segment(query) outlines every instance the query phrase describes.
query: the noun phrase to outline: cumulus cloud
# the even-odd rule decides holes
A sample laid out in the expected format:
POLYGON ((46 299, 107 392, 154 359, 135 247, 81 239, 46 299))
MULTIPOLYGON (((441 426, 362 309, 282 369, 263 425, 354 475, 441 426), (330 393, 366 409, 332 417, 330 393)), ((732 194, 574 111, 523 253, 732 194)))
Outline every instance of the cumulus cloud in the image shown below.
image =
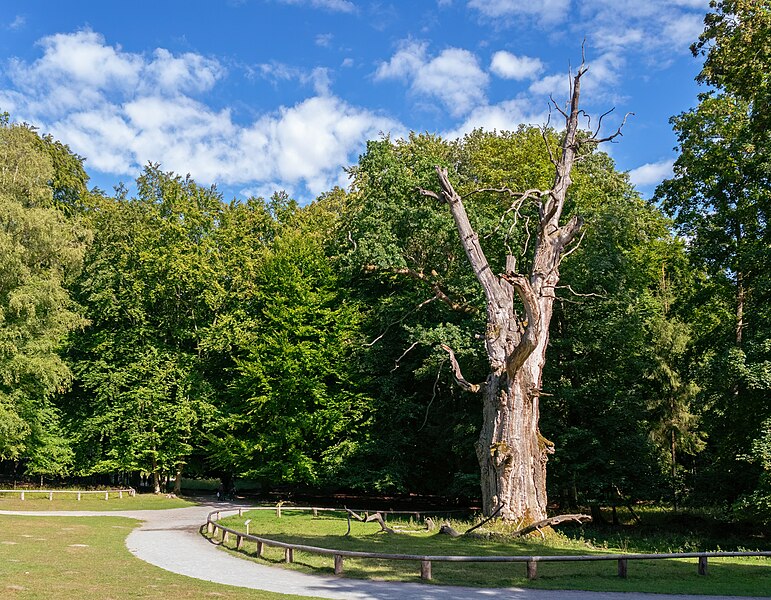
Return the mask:
POLYGON ((525 56, 517 56, 506 51, 498 51, 493 55, 490 68, 493 73, 502 78, 508 79, 521 80, 533 78, 543 70, 544 66, 541 60, 537 58, 525 56))
POLYGON ((438 56, 429 57, 426 43, 407 40, 388 62, 381 63, 375 74, 375 80, 396 79, 408 83, 411 92, 421 97, 438 100, 455 118, 466 114, 476 106, 485 102, 487 86, 489 82, 489 75, 481 69, 477 56, 467 50, 458 48, 449 48, 442 51, 438 56))
MULTIPOLYGON (((354 161, 364 142, 384 131, 404 132, 400 124, 379 114, 349 104, 329 93, 329 73, 322 68, 303 74, 318 94, 292 106, 283 106, 244 125, 235 121, 229 109, 215 110, 205 103, 205 95, 226 72, 216 60, 192 53, 176 54, 160 48, 149 56, 125 52, 118 47, 107 45, 101 35, 87 30, 71 34, 58 34, 39 41, 44 55, 30 64, 16 59, 7 72, 13 87, 0 91, 0 102, 18 118, 35 122, 87 158, 89 166, 103 172, 123 176, 135 176, 147 161, 159 161, 164 169, 191 174, 202 184, 216 183, 250 189, 265 189, 266 185, 318 194, 345 180, 341 167, 354 161)), ((295 72, 273 65, 264 67, 276 77, 300 77, 295 72)))
POLYGON ((533 104, 530 100, 523 98, 518 98, 491 105, 477 106, 458 127, 443 133, 443 137, 451 138, 459 138, 475 129, 481 128, 490 131, 502 131, 515 129, 520 124, 527 124, 540 125, 546 122, 548 115, 546 110, 539 112, 533 109, 533 104))
POLYGON ((665 179, 671 176, 673 172, 672 170, 674 162, 672 158, 654 163, 647 163, 630 171, 629 172, 630 181, 636 186, 645 186, 656 185, 665 179))

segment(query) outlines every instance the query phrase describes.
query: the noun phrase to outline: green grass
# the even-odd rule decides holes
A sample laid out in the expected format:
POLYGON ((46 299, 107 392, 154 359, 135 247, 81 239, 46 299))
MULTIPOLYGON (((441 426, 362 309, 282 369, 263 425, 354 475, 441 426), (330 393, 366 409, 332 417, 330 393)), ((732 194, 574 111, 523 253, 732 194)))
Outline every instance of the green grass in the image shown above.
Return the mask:
POLYGON ((162 494, 138 494, 132 497, 125 493, 119 499, 117 494, 111 494, 108 500, 104 500, 104 495, 94 494, 83 495, 81 500, 77 501, 77 492, 53 494, 53 500, 49 500, 47 494, 25 492, 25 500, 21 500, 19 492, 0 494, 0 510, 17 511, 74 511, 78 510, 101 511, 111 511, 180 508, 194 505, 194 502, 179 498, 168 498, 162 494))
MULTIPOLYGON (((710 559, 708 576, 698 576, 696 559, 629 561, 627 579, 617 578, 615 561, 538 563, 538 580, 527 581, 524 563, 432 563, 433 584, 503 587, 517 586, 550 589, 575 589, 597 591, 636 591, 643 592, 767 596, 771 587, 771 560, 755 558, 710 559)), ((555 534, 546 539, 537 538, 519 539, 495 533, 484 536, 455 538, 423 530, 416 524, 389 518, 389 525, 402 527, 411 533, 388 534, 380 532, 377 524, 352 522, 351 536, 346 536, 347 524, 343 513, 320 513, 318 517, 285 508, 279 520, 272 511, 248 511, 241 517, 224 517, 222 524, 245 532, 244 519, 251 519, 249 532, 280 541, 346 550, 426 555, 549 555, 592 554, 647 551, 630 546, 629 537, 624 548, 603 542, 604 548, 578 537, 555 534)), ((420 582, 418 562, 345 558, 344 570, 347 577, 420 582)), ((254 558, 255 544, 247 542, 241 556, 306 572, 331 574, 333 570, 332 557, 296 552, 293 565, 283 564, 283 549, 266 548, 262 559, 254 558)), ((231 537, 227 546, 234 552, 235 540, 231 537)), ((463 530, 465 524, 457 523, 456 529, 463 530)))
POLYGON ((160 598, 189 599, 216 598, 228 600, 290 600, 298 597, 220 585, 174 574, 153 566, 131 555, 125 545, 125 537, 138 524, 134 520, 116 517, 48 517, 0 516, 0 599, 81 600, 88 598, 111 599, 138 598, 156 599, 160 598))

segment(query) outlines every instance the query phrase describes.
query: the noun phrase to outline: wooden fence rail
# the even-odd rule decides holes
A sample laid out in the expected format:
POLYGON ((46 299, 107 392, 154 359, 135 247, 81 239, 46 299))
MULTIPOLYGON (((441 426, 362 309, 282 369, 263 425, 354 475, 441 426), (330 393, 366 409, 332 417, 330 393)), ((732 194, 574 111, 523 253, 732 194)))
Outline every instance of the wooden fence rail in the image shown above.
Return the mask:
MULTIPOLYGON (((227 542, 230 535, 236 536, 236 549, 242 549, 244 541, 256 542, 256 555, 261 557, 264 547, 284 548, 284 562, 292 563, 294 551, 298 551, 322 555, 330 555, 334 557, 334 571, 337 576, 343 573, 344 558, 396 560, 419 562, 421 579, 428 580, 432 579, 432 562, 525 563, 527 579, 537 579, 537 563, 542 562, 569 562, 616 561, 618 577, 627 578, 628 561, 641 560, 680 559, 696 558, 698 575, 707 575, 708 558, 737 557, 771 557, 771 551, 743 552, 699 552, 656 554, 559 555, 539 556, 504 556, 414 555, 362 552, 333 549, 283 542, 245 533, 218 524, 222 512, 238 512, 240 517, 244 508, 212 511, 208 514, 206 525, 208 533, 214 537, 219 533, 223 542, 227 542)), ((287 507, 287 510, 311 510, 315 513, 319 511, 339 511, 339 509, 304 507, 287 507)), ((254 507, 247 510, 276 510, 271 507, 254 507)), ((410 511, 405 514, 415 514, 410 511)))
POLYGON ((134 488, 126 488, 124 489, 102 490, 54 490, 32 489, 12 489, 0 490, 0 494, 20 494, 20 499, 24 501, 27 494, 47 494, 49 500, 53 500, 53 494, 76 494, 79 502, 83 494, 99 494, 104 495, 104 499, 108 500, 111 493, 115 497, 122 498, 125 492, 130 496, 135 496, 136 492, 134 488))

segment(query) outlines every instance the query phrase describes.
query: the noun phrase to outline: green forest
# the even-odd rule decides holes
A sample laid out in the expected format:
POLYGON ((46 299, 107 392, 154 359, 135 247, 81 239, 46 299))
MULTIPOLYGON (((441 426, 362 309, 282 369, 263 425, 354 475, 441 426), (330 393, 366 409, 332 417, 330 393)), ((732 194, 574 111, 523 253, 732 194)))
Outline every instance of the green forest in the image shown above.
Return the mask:
MULTIPOLYGON (((90 187, 86 160, 59 141, 5 114, 0 123, 0 475, 7 479, 133 483, 139 474, 150 474, 155 490, 186 477, 240 478, 271 487, 378 494, 413 493, 467 501, 480 498, 480 433, 484 400, 471 389, 488 376, 486 300, 440 188, 436 167, 446 169, 494 273, 531 273, 545 199, 523 193, 555 186, 555 149, 566 148, 565 130, 523 126, 499 133, 479 130, 454 141, 425 133, 371 140, 348 172, 350 187, 331 189, 304 207, 281 191, 268 198, 227 201, 216 189, 149 163, 130 191, 118 183, 113 193, 90 187)), ((650 500, 677 506, 713 506, 737 517, 771 524, 771 232, 771 12, 767 2, 725 0, 712 10, 692 51, 703 63, 699 104, 670 120, 678 141, 674 175, 643 199, 589 131, 579 131, 562 214, 578 233, 561 256, 542 383, 538 391, 540 440, 549 450, 546 484, 550 503, 561 511, 650 500)), ((523 333, 528 331, 528 311, 517 309, 523 333)))

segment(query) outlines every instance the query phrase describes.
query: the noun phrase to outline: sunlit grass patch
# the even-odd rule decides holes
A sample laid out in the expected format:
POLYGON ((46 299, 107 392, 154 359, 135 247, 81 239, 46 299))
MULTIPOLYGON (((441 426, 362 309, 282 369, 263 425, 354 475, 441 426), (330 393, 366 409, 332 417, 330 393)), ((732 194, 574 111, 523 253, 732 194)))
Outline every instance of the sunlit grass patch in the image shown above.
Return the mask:
MULTIPOLYGON (((250 533, 283 542, 343 550, 418 555, 499 555, 536 556, 639 552, 636 539, 627 537, 622 548, 606 543, 600 545, 555 533, 543 537, 517 538, 505 534, 505 529, 492 525, 478 535, 455 538, 428 530, 417 520, 388 517, 388 525, 399 529, 401 533, 391 534, 381 531, 379 524, 351 521, 351 535, 346 535, 348 524, 344 512, 311 514, 284 508, 280 519, 270 510, 249 511, 241 515, 222 518, 221 525, 245 532, 245 520, 250 519, 250 533)), ((527 580, 525 563, 466 563, 433 561, 432 566, 432 584, 502 587, 533 587, 551 589, 578 589, 598 591, 640 591, 645 592, 765 596, 771 588, 771 559, 724 558, 710 560, 708 576, 698 576, 696 559, 629 560, 627 579, 617 577, 617 561, 573 562, 539 562, 537 580, 527 580)), ((416 561, 344 558, 345 577, 420 582, 420 564, 416 561)), ((266 563, 307 572, 332 574, 333 557, 295 551, 293 564, 284 563, 284 549, 265 547, 261 558, 256 558, 256 543, 245 541, 241 556, 266 563)), ((453 521, 456 530, 464 531, 471 523, 453 521)), ((231 535, 225 548, 234 553, 236 541, 231 535)))
POLYGON ((229 600, 290 600, 298 597, 220 585, 170 573, 134 557, 125 546, 125 537, 139 522, 119 517, 38 517, 1 515, 0 520, 0 539, 11 541, 12 545, 0 545, 0 598, 21 598, 33 600, 82 600, 86 598, 112 599, 133 598, 170 598, 188 600, 213 597, 229 600))
POLYGON ((111 492, 107 500, 103 494, 94 494, 82 495, 80 501, 77 500, 77 491, 55 494, 51 501, 46 493, 25 492, 25 499, 21 501, 19 492, 0 494, 0 510, 17 511, 71 511, 84 510, 113 511, 179 508, 196 505, 193 501, 174 497, 170 498, 162 494, 138 494, 132 497, 125 492, 121 499, 116 492, 111 492))

